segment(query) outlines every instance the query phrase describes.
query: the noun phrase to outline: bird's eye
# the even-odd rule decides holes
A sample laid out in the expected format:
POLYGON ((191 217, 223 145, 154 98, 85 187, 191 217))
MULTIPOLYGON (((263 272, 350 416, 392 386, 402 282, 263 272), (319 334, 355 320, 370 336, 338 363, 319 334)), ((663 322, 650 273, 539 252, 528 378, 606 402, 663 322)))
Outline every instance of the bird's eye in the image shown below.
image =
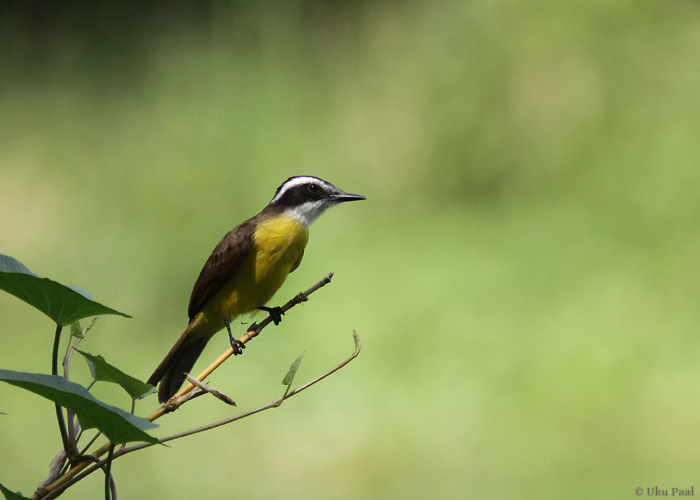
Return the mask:
POLYGON ((308 192, 311 193, 317 193, 319 190, 320 189, 318 185, 316 184, 309 184, 307 187, 308 192))

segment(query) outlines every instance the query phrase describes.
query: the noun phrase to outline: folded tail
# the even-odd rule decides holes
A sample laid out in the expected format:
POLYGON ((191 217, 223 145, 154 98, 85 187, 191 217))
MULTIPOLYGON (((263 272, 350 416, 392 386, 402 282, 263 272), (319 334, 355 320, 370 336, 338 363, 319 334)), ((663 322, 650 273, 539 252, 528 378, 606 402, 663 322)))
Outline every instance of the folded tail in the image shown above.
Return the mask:
POLYGON ((186 373, 189 373, 205 347, 210 337, 200 338, 193 342, 186 342, 192 323, 187 328, 156 369, 147 382, 154 386, 160 382, 159 393, 159 402, 164 403, 177 393, 180 388, 186 380, 186 373))

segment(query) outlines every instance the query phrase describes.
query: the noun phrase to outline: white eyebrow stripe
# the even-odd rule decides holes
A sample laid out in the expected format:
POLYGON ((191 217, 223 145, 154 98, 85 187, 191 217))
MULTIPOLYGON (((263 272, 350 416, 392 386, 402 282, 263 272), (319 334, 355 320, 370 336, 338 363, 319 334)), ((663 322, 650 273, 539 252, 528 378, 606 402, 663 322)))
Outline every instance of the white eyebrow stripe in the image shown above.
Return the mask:
POLYGON ((331 185, 325 181, 319 178, 311 176, 300 176, 293 178, 282 185, 279 191, 273 198, 270 203, 274 202, 281 198, 287 191, 297 186, 312 183, 314 183, 322 185, 327 188, 331 185))

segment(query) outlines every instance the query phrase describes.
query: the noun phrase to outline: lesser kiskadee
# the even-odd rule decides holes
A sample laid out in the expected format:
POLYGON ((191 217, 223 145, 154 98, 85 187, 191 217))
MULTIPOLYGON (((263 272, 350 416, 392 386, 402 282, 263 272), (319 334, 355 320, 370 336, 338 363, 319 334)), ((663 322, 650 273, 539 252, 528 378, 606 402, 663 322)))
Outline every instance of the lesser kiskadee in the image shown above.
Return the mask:
MULTIPOLYGON (((225 327, 230 331, 229 323, 238 316, 261 309, 269 312, 277 324, 280 319, 280 309, 265 307, 290 273, 300 265, 308 239, 308 226, 330 207, 342 202, 366 199, 362 196, 343 192, 320 178, 309 176, 290 177, 277 190, 271 201, 260 213, 244 222, 225 235, 213 251, 203 268, 194 286, 189 304, 189 324, 180 337, 148 380, 153 386, 160 382, 159 401, 164 403, 177 392, 211 337, 225 327)), ((231 343, 235 353, 240 353, 240 347, 231 336, 231 343)))

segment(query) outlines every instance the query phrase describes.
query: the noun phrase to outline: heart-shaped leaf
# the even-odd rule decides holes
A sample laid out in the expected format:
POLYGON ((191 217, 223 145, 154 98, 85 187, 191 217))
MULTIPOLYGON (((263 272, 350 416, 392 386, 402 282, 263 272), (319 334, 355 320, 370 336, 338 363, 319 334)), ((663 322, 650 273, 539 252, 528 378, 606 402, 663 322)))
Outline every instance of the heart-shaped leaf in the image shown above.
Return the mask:
POLYGON ((97 381, 103 381, 115 383, 122 387, 128 393, 132 399, 138 399, 155 391, 155 387, 126 374, 112 365, 106 362, 102 356, 90 354, 77 349, 75 350, 85 357, 93 377, 97 381))
POLYGON ((116 444, 138 441, 153 443, 159 443, 158 439, 148 434, 144 431, 158 426, 145 418, 138 417, 121 409, 98 400, 81 385, 71 382, 60 376, 19 372, 0 369, 0 380, 32 392, 50 400, 66 408, 76 414, 83 429, 95 428, 104 434, 111 443, 116 444))
POLYGON ((59 325, 65 326, 83 318, 108 314, 130 317, 129 315, 122 313, 91 300, 86 296, 86 292, 60 284, 47 278, 40 278, 14 258, 0 254, 0 289, 26 302, 45 314, 59 325))

